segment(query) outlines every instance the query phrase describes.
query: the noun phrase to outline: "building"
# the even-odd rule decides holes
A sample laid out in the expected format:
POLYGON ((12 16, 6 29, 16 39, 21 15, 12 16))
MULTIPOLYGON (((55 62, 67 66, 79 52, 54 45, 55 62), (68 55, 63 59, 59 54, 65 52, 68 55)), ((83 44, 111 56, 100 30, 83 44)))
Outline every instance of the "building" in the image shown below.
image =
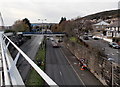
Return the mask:
POLYGON ((120 37, 120 21, 116 20, 118 21, 112 22, 108 27, 107 25, 106 32, 106 36, 109 37, 120 37))
POLYGON ((12 26, 0 26, 0 31, 3 31, 12 29, 12 26))
POLYGON ((103 33, 104 30, 105 32, 106 27, 110 25, 110 24, 104 21, 101 21, 101 22, 94 24, 93 23, 93 28, 94 32, 99 32, 103 33))

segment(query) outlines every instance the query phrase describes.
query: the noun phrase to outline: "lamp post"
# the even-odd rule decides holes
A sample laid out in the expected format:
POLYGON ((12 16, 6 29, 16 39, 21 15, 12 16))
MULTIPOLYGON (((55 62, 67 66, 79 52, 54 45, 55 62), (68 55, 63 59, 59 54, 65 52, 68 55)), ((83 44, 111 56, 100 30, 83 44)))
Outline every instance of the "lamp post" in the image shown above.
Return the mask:
POLYGON ((113 64, 114 59, 112 58, 108 58, 109 62, 110 60, 112 64, 112 87, 114 87, 114 81, 113 83, 114 77, 114 71, 113 67, 114 69, 113 64))
POLYGON ((38 21, 42 21, 42 31, 44 27, 43 26, 43 21, 46 21, 48 19, 38 19, 38 21))
MULTIPOLYGON (((43 25, 43 21, 46 21, 48 19, 38 19, 38 21, 42 21, 42 36, 43 34, 43 30, 44 26, 43 25)), ((43 45, 44 43, 46 47, 46 37, 44 35, 44 40, 41 45, 43 49, 43 45)))

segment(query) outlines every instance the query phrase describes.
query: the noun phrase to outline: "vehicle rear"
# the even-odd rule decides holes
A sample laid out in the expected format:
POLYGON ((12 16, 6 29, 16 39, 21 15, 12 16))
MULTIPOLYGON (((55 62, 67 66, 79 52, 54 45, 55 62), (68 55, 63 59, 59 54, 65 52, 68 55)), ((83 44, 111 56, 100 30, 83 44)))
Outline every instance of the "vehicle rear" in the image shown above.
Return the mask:
POLYGON ((53 48, 59 48, 60 47, 59 43, 58 43, 54 41, 52 41, 52 44, 53 48))

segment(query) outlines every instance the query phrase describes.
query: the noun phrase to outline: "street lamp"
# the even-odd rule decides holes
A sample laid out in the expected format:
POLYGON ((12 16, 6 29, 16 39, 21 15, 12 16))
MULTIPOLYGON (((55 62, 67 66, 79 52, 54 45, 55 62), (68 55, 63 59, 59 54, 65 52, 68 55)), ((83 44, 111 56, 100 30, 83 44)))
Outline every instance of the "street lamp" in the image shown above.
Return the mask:
POLYGON ((113 64, 114 59, 112 58, 108 58, 109 62, 110 60, 112 64, 112 87, 114 87, 114 81, 113 83, 114 77, 114 71, 113 67, 114 69, 113 64))
POLYGON ((43 21, 46 21, 48 19, 38 19, 38 21, 42 21, 42 31, 44 27, 43 26, 43 21))
MULTIPOLYGON (((46 21, 48 19, 38 19, 38 21, 42 21, 42 36, 43 34, 43 30, 44 26, 43 25, 43 21, 46 21)), ((44 40, 46 44, 46 37, 44 35, 44 40)), ((44 43, 42 42, 41 44, 43 49, 43 45, 44 43)))

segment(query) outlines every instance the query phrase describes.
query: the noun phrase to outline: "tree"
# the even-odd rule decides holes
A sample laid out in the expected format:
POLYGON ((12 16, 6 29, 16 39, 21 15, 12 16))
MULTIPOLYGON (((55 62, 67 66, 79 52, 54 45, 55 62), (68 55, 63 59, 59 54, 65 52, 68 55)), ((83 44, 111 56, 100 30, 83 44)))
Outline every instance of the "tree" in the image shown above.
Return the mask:
POLYGON ((86 20, 84 26, 85 24, 85 32, 88 33, 93 30, 92 23, 90 21, 86 20))
POLYGON ((61 19, 59 23, 60 24, 64 21, 66 21, 66 17, 61 17, 61 19))
POLYGON ((30 32, 32 31, 32 27, 30 21, 26 18, 22 20, 26 25, 28 25, 30 32))
POLYGON ((30 27, 26 24, 24 24, 26 23, 20 20, 16 20, 18 21, 15 21, 14 25, 12 27, 13 30, 17 32, 25 32, 28 31, 26 32, 30 31, 29 28, 30 27))

